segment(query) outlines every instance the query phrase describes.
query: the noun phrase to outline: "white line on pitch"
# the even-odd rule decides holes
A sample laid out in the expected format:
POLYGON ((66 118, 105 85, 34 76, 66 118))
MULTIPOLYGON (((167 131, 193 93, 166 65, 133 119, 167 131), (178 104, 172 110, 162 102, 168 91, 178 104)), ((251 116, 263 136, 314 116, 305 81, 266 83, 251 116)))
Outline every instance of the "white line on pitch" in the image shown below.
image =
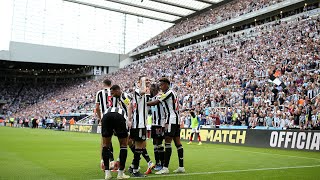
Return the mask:
MULTIPOLYGON (((320 165, 313 165, 311 166, 299 166, 285 167, 267 168, 248 169, 238 170, 230 170, 222 171, 206 172, 188 173, 171 174, 165 175, 159 175, 149 176, 146 178, 162 178, 166 177, 183 176, 201 175, 212 174, 230 173, 245 172, 258 171, 275 170, 291 169, 295 169, 306 168, 320 167, 320 165)), ((102 179, 92 179, 95 180, 104 180, 102 179)), ((133 178, 135 177, 130 177, 133 178)))
POLYGON ((166 177, 181 176, 185 176, 200 175, 213 174, 228 173, 245 172, 256 171, 273 170, 291 169, 307 168, 316 167, 320 167, 320 165, 314 165, 310 166, 299 166, 287 167, 269 168, 250 169, 238 170, 231 170, 221 171, 207 172, 189 173, 172 174, 166 175, 152 176, 148 176, 148 178, 161 178, 166 177))
POLYGON ((320 161, 320 159, 316 158, 307 157, 301 156, 294 156, 290 155, 278 154, 274 153, 260 152, 251 151, 241 150, 226 148, 217 148, 215 149, 220 149, 232 151, 245 152, 259 154, 272 155, 279 156, 290 157, 295 158, 308 159, 313 160, 320 161))

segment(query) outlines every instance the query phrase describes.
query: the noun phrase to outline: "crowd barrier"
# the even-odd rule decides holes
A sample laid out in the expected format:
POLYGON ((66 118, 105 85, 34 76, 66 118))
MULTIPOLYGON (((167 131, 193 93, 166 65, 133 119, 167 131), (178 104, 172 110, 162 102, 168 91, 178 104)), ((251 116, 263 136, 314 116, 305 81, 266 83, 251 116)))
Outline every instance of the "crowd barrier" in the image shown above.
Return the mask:
MULTIPOLYGON (((200 132, 202 142, 221 144, 229 144, 243 146, 247 146, 265 148, 273 148, 290 149, 297 150, 316 151, 320 151, 320 131, 316 130, 303 131, 301 130, 279 130, 275 129, 271 130, 240 129, 212 128, 207 128, 205 129, 201 129, 200 132)), ((96 133, 101 133, 101 126, 97 125, 70 125, 65 128, 65 130, 73 131, 77 132, 96 133)), ((182 128, 180 135, 182 140, 189 141, 192 131, 190 128, 182 128)), ((194 137, 195 140, 198 137, 194 137)))

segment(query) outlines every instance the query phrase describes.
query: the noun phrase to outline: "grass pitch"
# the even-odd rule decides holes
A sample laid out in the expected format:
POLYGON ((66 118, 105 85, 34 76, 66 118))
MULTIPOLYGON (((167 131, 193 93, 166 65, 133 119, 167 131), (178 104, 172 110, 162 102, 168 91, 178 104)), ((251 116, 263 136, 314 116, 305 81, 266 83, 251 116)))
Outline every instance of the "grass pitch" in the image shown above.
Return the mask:
MULTIPOLYGON (((104 178, 104 173, 99 169, 100 159, 100 135, 83 133, 67 132, 39 129, 20 129, 5 127, 0 127, 0 179, 30 179, 34 180, 41 179, 83 179, 87 180, 104 178)), ((168 175, 150 175, 145 179, 181 179, 185 180, 194 179, 284 179, 318 179, 320 168, 320 152, 314 152, 255 148, 213 144, 204 144, 199 147, 195 141, 191 146, 184 143, 185 163, 186 173, 177 175, 172 173, 168 175)), ((171 172, 178 167, 177 153, 174 146, 169 169, 171 172)), ((114 145, 115 157, 118 157, 119 147, 116 137, 113 137, 114 145)), ((154 161, 152 142, 148 139, 148 152, 154 161)), ((134 157, 128 148, 127 168, 134 157)), ((141 171, 145 171, 147 166, 145 161, 142 157, 141 164, 141 171)), ((116 172, 112 175, 116 178, 116 172)))

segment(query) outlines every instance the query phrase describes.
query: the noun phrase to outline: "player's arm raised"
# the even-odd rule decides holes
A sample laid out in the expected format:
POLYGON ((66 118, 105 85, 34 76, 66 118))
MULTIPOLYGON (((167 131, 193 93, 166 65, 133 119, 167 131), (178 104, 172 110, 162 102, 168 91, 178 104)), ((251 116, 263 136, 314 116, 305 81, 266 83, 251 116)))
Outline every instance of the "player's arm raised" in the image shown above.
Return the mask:
POLYGON ((144 77, 142 77, 141 80, 141 86, 139 88, 140 95, 142 95, 146 94, 147 90, 146 82, 146 78, 144 77))

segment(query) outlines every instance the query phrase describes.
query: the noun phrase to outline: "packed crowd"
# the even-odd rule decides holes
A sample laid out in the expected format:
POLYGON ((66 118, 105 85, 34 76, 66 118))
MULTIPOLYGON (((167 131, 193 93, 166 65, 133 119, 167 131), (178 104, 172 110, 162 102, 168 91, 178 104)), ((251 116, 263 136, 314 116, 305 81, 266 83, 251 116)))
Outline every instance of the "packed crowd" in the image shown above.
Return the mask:
POLYGON ((191 18, 182 21, 169 28, 146 42, 135 49, 134 52, 141 50, 153 45, 157 45, 160 43, 189 33, 194 32, 199 30, 237 17, 262 9, 280 2, 285 1, 283 0, 234 0, 229 3, 207 11, 201 14, 191 18))
MULTIPOLYGON (((137 68, 151 77, 158 77, 163 75, 171 77, 173 84, 181 98, 182 109, 196 109, 208 123, 246 125, 250 127, 265 126, 288 128, 309 128, 320 127, 320 97, 318 96, 320 84, 319 73, 319 58, 320 19, 318 15, 314 18, 300 18, 290 22, 274 23, 256 28, 251 32, 256 36, 229 36, 206 45, 197 45, 178 51, 158 56, 154 59, 150 58, 143 64, 133 65, 122 72, 125 76, 133 75, 137 68), (273 81, 277 78, 282 83, 278 85, 273 81), (218 107, 231 107, 229 108, 216 108, 218 107)), ((187 112, 183 118, 188 119, 187 112)))
POLYGON ((23 121, 27 119, 36 118, 41 119, 45 118, 50 117, 55 114, 64 114, 80 112, 80 110, 85 111, 89 104, 94 102, 94 98, 95 94, 88 92, 90 88, 95 87, 91 81, 87 82, 91 86, 86 88, 85 81, 81 81, 77 83, 71 81, 63 84, 38 84, 35 86, 30 84, 28 85, 13 85, 1 84, 1 95, 0 99, 7 103, 2 107, 5 114, 9 117, 19 118, 23 121))
MULTIPOLYGON (((320 127, 320 98, 319 94, 320 80, 319 74, 320 58, 319 54, 320 42, 320 16, 310 18, 306 17, 300 17, 288 22, 275 22, 253 28, 247 33, 235 33, 227 35, 208 41, 159 55, 147 58, 140 62, 135 63, 106 76, 115 83, 119 85, 129 93, 133 91, 136 81, 140 75, 146 75, 154 81, 163 76, 169 77, 175 90, 179 96, 180 102, 181 118, 187 127, 189 123, 188 110, 193 108, 201 117, 203 124, 210 125, 228 124, 233 125, 246 125, 252 128, 259 126, 308 129, 320 127)), ((43 98, 32 105, 15 111, 14 117, 46 116, 56 113, 64 113, 79 109, 92 108, 94 104, 95 93, 101 88, 101 80, 90 80, 65 87, 43 96, 43 98)))

